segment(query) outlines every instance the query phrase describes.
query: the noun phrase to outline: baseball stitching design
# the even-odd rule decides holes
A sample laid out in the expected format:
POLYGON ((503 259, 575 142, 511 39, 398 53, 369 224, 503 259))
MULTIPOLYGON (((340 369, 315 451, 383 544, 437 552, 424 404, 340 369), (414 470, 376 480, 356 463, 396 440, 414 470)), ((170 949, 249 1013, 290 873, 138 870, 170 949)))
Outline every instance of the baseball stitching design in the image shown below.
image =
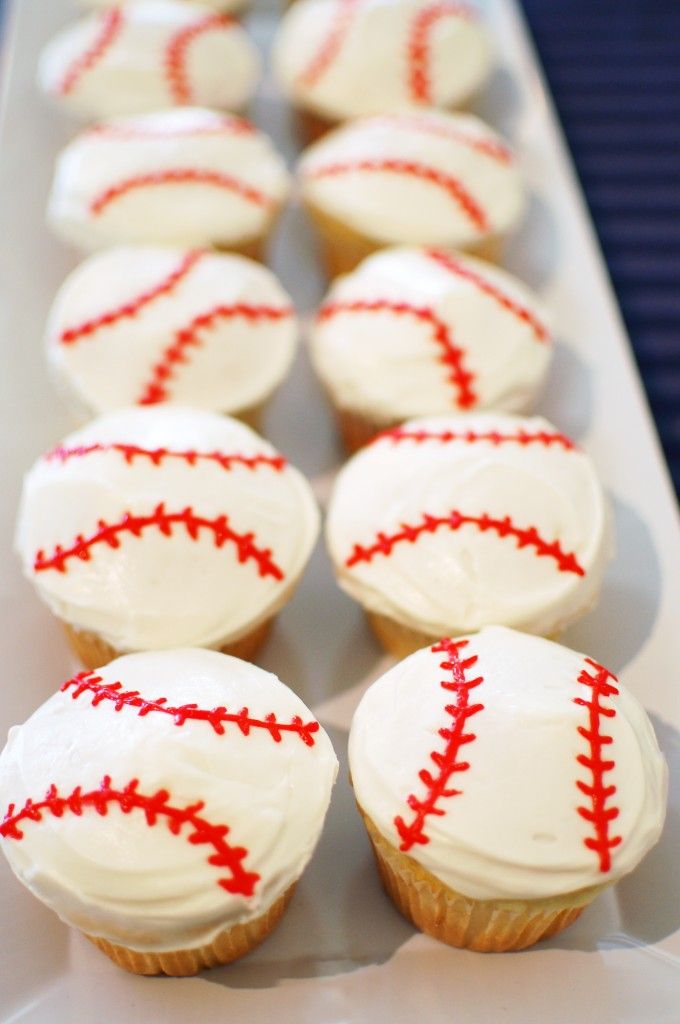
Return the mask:
POLYGON ((586 740, 589 749, 588 754, 579 754, 575 760, 590 772, 590 781, 577 780, 576 785, 580 792, 588 798, 589 805, 576 807, 579 815, 592 825, 594 835, 584 838, 584 845, 597 854, 601 872, 606 873, 611 869, 611 850, 621 844, 622 836, 610 836, 610 823, 619 816, 619 807, 607 805, 616 792, 616 786, 605 782, 605 775, 615 767, 615 760, 604 758, 604 748, 613 743, 613 738, 602 731, 603 720, 617 716, 615 708, 604 705, 600 701, 619 695, 619 689, 613 684, 619 681, 611 672, 591 659, 585 658, 586 666, 579 675, 578 682, 591 690, 589 699, 575 697, 572 702, 588 710, 588 726, 578 726, 578 733, 586 740))
POLYGON ((84 130, 83 134, 93 135, 120 140, 149 140, 186 138, 221 135, 249 135, 256 134, 257 130, 249 121, 234 114, 211 118, 214 123, 198 126, 191 126, 172 128, 157 128, 146 126, 127 126, 106 122, 93 125, 84 130))
POLYGON ((244 736, 249 736, 251 730, 262 730, 268 733, 274 742, 280 743, 286 734, 297 735, 306 746, 314 746, 314 735, 319 729, 319 723, 314 720, 304 723, 300 716, 293 716, 290 722, 279 722, 273 713, 268 714, 262 719, 252 717, 245 706, 239 713, 228 712, 227 707, 221 706, 210 709, 203 709, 194 704, 186 704, 175 707, 168 705, 166 697, 146 700, 136 690, 124 691, 122 682, 104 683, 103 678, 92 672, 85 671, 76 675, 61 686, 61 692, 69 692, 74 701, 84 694, 92 694, 92 706, 96 708, 104 702, 112 702, 115 712, 120 712, 126 707, 136 709, 140 718, 152 713, 160 713, 173 719, 175 725, 181 727, 188 721, 200 721, 208 723, 217 735, 226 734, 225 724, 235 724, 244 736))
POLYGON ((454 442, 473 443, 486 442, 498 446, 506 444, 517 444, 524 447, 536 444, 546 447, 556 446, 568 451, 576 451, 576 445, 567 437, 557 432, 553 433, 545 431, 528 432, 521 429, 513 433, 502 433, 498 431, 481 432, 472 430, 453 431, 449 430, 436 431, 427 429, 408 429, 401 426, 382 432, 371 443, 376 444, 382 441, 390 441, 395 445, 406 442, 421 444, 431 440, 444 444, 454 442))
POLYGON ((477 397, 472 385, 475 376, 464 367, 465 354, 463 349, 454 343, 449 326, 438 317, 433 309, 426 307, 419 307, 406 302, 396 302, 388 300, 378 299, 374 300, 335 301, 325 304, 319 311, 317 319, 322 322, 340 314, 354 313, 391 312, 398 316, 410 316, 428 325, 432 330, 434 342, 441 350, 437 360, 446 367, 448 372, 447 379, 456 391, 456 404, 461 408, 470 408, 476 404, 477 397))
POLYGON ((168 43, 165 54, 164 63, 170 94, 174 103, 181 105, 189 104, 194 100, 193 91, 187 69, 187 58, 189 48, 197 38, 213 31, 232 27, 235 23, 234 19, 224 14, 211 14, 198 20, 195 24, 183 28, 174 34, 168 43))
POLYGON ((223 514, 211 519, 199 515, 189 506, 180 511, 167 511, 164 503, 160 503, 149 516, 125 512, 120 520, 114 523, 99 520, 96 531, 87 537, 79 533, 71 547, 64 548, 58 543, 50 555, 41 549, 36 555, 33 568, 36 572, 54 570, 64 574, 68 569, 68 562, 73 559, 90 561, 93 547, 100 544, 116 549, 120 547, 122 535, 128 534, 140 538, 144 530, 157 529, 166 537, 170 537, 175 526, 182 527, 191 540, 198 541, 201 529, 212 533, 215 547, 219 549, 229 542, 235 546, 239 563, 254 562, 261 577, 270 576, 279 581, 284 578, 284 573, 273 559, 271 550, 258 547, 255 542, 253 533, 240 534, 231 527, 227 516, 223 514))
POLYGON ((430 75, 430 35, 437 23, 448 17, 463 18, 467 20, 474 20, 474 12, 463 4, 443 1, 425 7, 416 13, 411 25, 407 44, 408 66, 408 86, 411 100, 426 105, 434 104, 430 75))
POLYGON ((58 90, 61 95, 69 95, 77 86, 83 77, 98 64, 113 44, 120 34, 124 25, 124 15, 122 9, 114 7, 102 13, 100 18, 101 28, 91 45, 73 61, 65 73, 58 90))
POLYGON ((398 174, 431 183, 446 192, 471 223, 480 231, 489 230, 489 224, 487 214, 458 178, 422 163, 394 158, 344 161, 332 163, 313 168, 308 172, 311 179, 334 176, 358 172, 398 174))
POLYGON ((427 790, 426 796, 421 798, 412 793, 407 798, 407 804, 414 813, 412 820, 408 824, 400 814, 393 819, 401 841, 400 850, 407 853, 414 845, 426 845, 430 840, 425 831, 427 816, 443 816, 446 812, 438 805, 441 800, 460 795, 462 790, 449 787, 453 774, 467 771, 470 767, 470 762, 460 760, 461 748, 477 739, 475 733, 465 732, 468 720, 485 708, 482 703, 470 704, 470 691, 483 683, 483 676, 467 679, 467 672, 478 662, 478 656, 474 655, 461 659, 460 652, 469 644, 468 640, 456 641, 444 639, 430 649, 433 654, 442 653, 446 656, 439 667, 450 673, 451 678, 442 680, 440 684, 444 691, 455 694, 455 702, 446 705, 444 710, 452 719, 451 725, 437 730, 446 744, 443 751, 433 750, 429 756, 438 770, 436 776, 427 768, 420 769, 418 777, 427 790))
POLYGON ((453 141, 470 148, 502 164, 509 164, 512 160, 512 152, 498 140, 492 138, 473 135, 457 126, 427 117, 418 113, 403 113, 386 116, 374 116, 370 118, 371 124, 380 124, 390 127, 403 127, 423 134, 453 141))
POLYGON ((361 0, 338 0, 335 14, 327 34, 316 52, 298 77, 298 81, 301 85, 310 87, 316 84, 336 59, 342 47, 349 32, 361 0))
POLYGON ((248 456, 238 453, 200 452, 193 449, 180 451, 163 448, 148 449, 135 445, 111 442, 69 447, 59 445, 44 456, 46 461, 57 461, 64 463, 74 458, 86 457, 90 454, 112 452, 120 454, 127 464, 133 464, 135 459, 147 459, 155 466, 159 466, 167 460, 180 459, 190 466, 195 466, 204 462, 214 463, 224 470, 229 471, 236 465, 253 471, 261 467, 268 467, 281 472, 288 464, 286 459, 280 455, 257 454, 248 456))
POLYGON ((193 168, 171 168, 144 174, 136 175, 118 182, 101 192, 90 201, 90 212, 95 216, 101 215, 112 203, 131 192, 144 188, 162 185, 189 184, 198 184, 228 191, 238 195, 249 203, 264 207, 269 207, 275 204, 274 199, 253 186, 230 175, 209 169, 193 168))
POLYGON ((151 795, 139 791, 140 780, 134 778, 121 789, 113 788, 111 776, 105 775, 97 789, 83 791, 80 785, 67 795, 60 795, 56 785, 50 785, 43 799, 35 802, 29 798, 19 810, 11 803, 0 827, 0 834, 3 838, 19 841, 25 836, 20 826, 28 822, 42 822, 44 812, 59 819, 69 812, 79 817, 86 811, 92 810, 103 817, 107 815, 109 806, 118 806, 124 814, 142 810, 148 827, 154 827, 163 819, 172 835, 181 836, 192 845, 209 845, 214 852, 207 858, 208 865, 228 871, 228 876, 219 878, 216 883, 227 892, 247 897, 252 896, 260 875, 245 869, 243 862, 248 854, 248 849, 229 845, 226 838, 230 830, 227 825, 212 823, 200 814, 206 804, 200 800, 183 808, 170 803, 171 796, 168 790, 160 789, 151 795))
POLYGON ((421 521, 413 525, 401 524, 399 529, 390 535, 379 531, 374 542, 366 546, 357 543, 344 564, 349 568, 361 563, 369 563, 378 557, 389 557, 395 546, 402 543, 414 544, 423 534, 433 534, 442 527, 454 532, 466 526, 473 526, 481 532, 490 531, 502 539, 515 538, 518 549, 531 548, 537 557, 551 557, 560 572, 570 572, 582 577, 585 573, 574 553, 563 551, 559 541, 549 542, 541 538, 535 526, 521 527, 514 524, 509 516, 498 519, 484 513, 480 515, 468 515, 454 509, 444 516, 435 516, 424 512, 421 521))

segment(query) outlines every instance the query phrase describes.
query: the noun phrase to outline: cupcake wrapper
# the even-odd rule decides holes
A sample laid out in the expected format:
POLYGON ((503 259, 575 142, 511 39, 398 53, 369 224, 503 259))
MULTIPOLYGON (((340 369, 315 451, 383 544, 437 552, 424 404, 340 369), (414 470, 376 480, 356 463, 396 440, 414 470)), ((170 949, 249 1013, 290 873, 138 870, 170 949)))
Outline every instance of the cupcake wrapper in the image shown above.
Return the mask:
POLYGON ((294 883, 263 915, 251 921, 236 925, 223 931, 212 942, 197 948, 156 953, 139 951, 120 945, 113 944, 105 939, 86 934, 87 938, 122 969, 138 975, 154 975, 163 974, 177 977, 195 975, 204 969, 227 963, 245 955, 266 939, 278 923, 292 896, 295 888, 294 883))
POLYGON ((584 909, 604 887, 597 886, 550 898, 531 900, 474 900, 449 888, 412 858, 396 849, 378 831, 371 819, 360 808, 373 848, 379 873, 385 889, 399 911, 421 931, 449 945, 481 952, 500 952, 524 949, 563 930, 577 919, 584 909))

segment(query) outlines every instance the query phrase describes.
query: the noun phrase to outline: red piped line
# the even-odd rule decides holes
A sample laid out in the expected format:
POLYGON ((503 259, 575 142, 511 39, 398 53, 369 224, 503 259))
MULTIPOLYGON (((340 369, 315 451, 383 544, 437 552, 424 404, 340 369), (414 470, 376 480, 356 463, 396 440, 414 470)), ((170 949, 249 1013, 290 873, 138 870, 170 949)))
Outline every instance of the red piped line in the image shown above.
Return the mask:
POLYGON ((489 281, 465 265, 449 253, 433 249, 426 252, 427 256, 449 272, 472 283, 484 293, 493 299, 506 310, 527 324, 532 330, 537 341, 544 342, 549 341, 549 333, 547 329, 530 310, 514 300, 489 281))
POLYGON ((315 178, 343 175, 348 173, 365 172, 393 173, 408 176, 428 182, 444 190, 454 201, 472 223, 481 231, 488 230, 489 226, 487 215, 472 195, 458 179, 435 168, 413 161, 389 158, 338 162, 320 166, 311 170, 310 177, 315 178))
POLYGON ((404 127, 428 135, 446 139, 459 143, 503 164, 510 164, 513 158, 511 151, 500 142, 491 138, 485 138, 473 135, 449 124, 439 122, 417 113, 406 113, 372 117, 371 124, 383 124, 389 127, 404 127))
POLYGON ((256 134, 257 130, 251 122, 235 115, 224 115, 216 119, 216 123, 197 126, 189 126, 170 129, 138 125, 128 126, 107 122, 96 124, 85 130, 86 134, 119 140, 156 140, 227 135, 249 135, 256 134))
POLYGON ((261 321, 273 322, 288 318, 294 313, 292 307, 273 307, 264 305, 258 306, 245 303, 216 306, 197 316, 185 327, 177 331, 171 344, 165 349, 157 363, 151 368, 149 380, 142 387, 137 403, 144 405, 155 404, 168 399, 168 385, 175 375, 179 366, 188 363, 190 359, 189 350, 198 348, 202 346, 201 332, 210 329, 220 320, 242 318, 253 324, 261 321))
POLYGON ((124 15, 122 10, 116 6, 102 13, 100 18, 101 28, 90 47, 74 60, 67 70, 59 86, 60 95, 68 95, 74 90, 84 76, 97 65, 118 37, 124 25, 124 15))
POLYGON ((420 522, 413 525, 401 524, 399 530, 390 535, 383 532, 378 533, 374 542, 367 546, 356 544, 345 563, 348 569, 360 563, 369 563, 377 556, 389 557, 394 547, 403 542, 414 543, 424 534, 433 534, 442 527, 454 532, 468 525, 476 527, 479 531, 496 533, 499 538, 516 538, 518 549, 531 548, 537 557, 553 558, 560 572, 569 572, 585 577, 585 570, 580 566, 574 553, 564 552, 557 540, 551 543, 541 538, 535 527, 517 527, 508 516, 501 518, 494 518, 485 513, 476 516, 464 514, 455 509, 443 516, 436 516, 424 513, 420 522))
POLYGON ((409 824, 399 815, 394 818, 394 823, 401 840, 400 851, 407 852, 415 845, 425 845, 431 840, 425 833, 426 819, 430 816, 443 816, 446 812, 438 805, 441 800, 460 795, 462 790, 450 787, 451 776, 467 771, 471 763, 460 758, 462 748, 476 739, 476 734, 466 731, 468 720, 485 708, 482 703, 470 704, 470 691, 483 683, 483 676, 466 679, 467 672, 478 662, 478 657, 474 655, 461 660, 459 652, 469 644, 468 640, 456 641, 446 638, 431 648, 432 653, 444 653, 446 657, 440 667, 451 674, 451 678, 441 681, 440 685, 444 690, 455 694, 455 702, 445 706, 445 710, 452 720, 451 725, 438 730, 439 736, 447 742, 443 751, 432 751, 429 756, 437 769, 436 775, 427 767, 417 773, 427 792, 422 799, 411 793, 407 798, 407 804, 414 814, 409 824))
POLYGON ((92 672, 82 672, 61 685, 61 692, 73 691, 69 695, 75 700, 85 693, 92 694, 92 706, 96 707, 107 701, 113 703, 115 712, 121 712, 125 706, 137 709, 138 717, 145 717, 152 713, 158 713, 171 717, 177 727, 184 726, 187 721, 200 721, 208 723, 217 735, 225 735, 225 724, 234 724, 244 736, 249 737, 251 730, 262 730, 268 733, 274 742, 280 743, 286 734, 297 735, 305 745, 311 747, 315 744, 314 735, 319 729, 319 723, 315 721, 303 722, 300 716, 293 716, 290 722, 278 722, 273 712, 262 719, 252 717, 245 706, 239 713, 228 712, 227 707, 221 706, 210 709, 203 709, 194 704, 187 704, 174 707, 169 705, 165 697, 148 700, 142 698, 138 691, 124 691, 122 682, 104 683, 103 678, 92 672))
POLYGON ((175 104, 190 104, 194 99, 186 65, 188 49, 197 38, 212 31, 233 27, 235 19, 223 14, 212 14, 201 18, 196 23, 178 30, 169 40, 165 54, 164 63, 170 94, 175 104))
POLYGON ((338 56, 352 25, 360 0, 338 0, 335 13, 328 32, 316 52, 298 77, 298 83, 309 87, 314 86, 326 72, 338 56))
POLYGON ((67 571, 67 562, 74 558, 84 561, 90 561, 92 548, 101 543, 115 549, 121 546, 120 535, 127 533, 140 538, 145 529, 158 529, 165 537, 171 537, 174 525, 183 528, 192 540, 198 541, 200 530, 205 529, 213 534, 215 547, 221 548, 227 543, 235 544, 239 563, 255 562, 261 577, 270 576, 278 580, 285 578, 283 572, 273 559, 271 550, 259 548, 255 543, 253 533, 240 534, 233 530, 226 515, 222 515, 209 519, 196 514, 190 506, 178 512, 168 512, 162 502, 149 515, 137 515, 126 511, 119 522, 111 523, 100 520, 96 531, 89 537, 78 535, 71 547, 65 548, 58 544, 49 556, 42 550, 38 551, 34 563, 34 571, 56 570, 63 573, 67 571))
POLYGON ((20 841, 25 836, 20 826, 28 822, 42 822, 44 812, 58 819, 69 813, 79 817, 89 809, 105 817, 110 806, 118 806, 125 815, 137 810, 143 812, 147 825, 152 828, 164 820, 171 834, 185 838, 191 845, 209 845, 214 851, 207 859, 207 863, 215 867, 227 870, 228 874, 218 879, 217 884, 228 892, 248 897, 253 895, 260 876, 245 869, 243 863, 249 852, 245 847, 230 846, 226 838, 230 830, 227 825, 212 823, 200 814, 206 804, 202 800, 184 807, 170 803, 171 795, 167 789, 160 789, 151 795, 139 791, 139 780, 134 778, 121 789, 113 788, 111 776, 105 775, 96 789, 83 791, 80 785, 64 796, 60 795, 56 785, 50 785, 43 799, 35 802, 29 798, 20 809, 10 804, 0 828, 2 838, 20 841))
POLYGON ((95 196, 90 205, 90 210, 93 215, 100 215, 113 202, 131 192, 143 188, 161 185, 188 184, 201 184, 235 193, 247 201, 256 205, 267 207, 274 204, 273 198, 254 187, 230 175, 209 169, 193 168, 172 168, 134 176, 117 183, 95 196))
POLYGON ((438 361, 446 367, 448 372, 447 378, 456 391, 456 403, 461 408, 470 408, 476 404, 477 396, 472 386, 474 375, 465 368, 465 354, 463 349, 454 343, 448 326, 430 307, 420 307, 404 302, 377 299, 340 302, 330 302, 320 308, 317 319, 322 322, 340 314, 353 313, 390 312, 399 316, 410 316, 427 325, 431 328, 434 340, 440 350, 438 361))
POLYGON ((434 441, 444 444, 455 442, 472 443, 485 442, 498 446, 509 444, 516 444, 523 447, 538 445, 546 447, 559 447, 566 451, 575 451, 576 447, 573 441, 561 433, 544 431, 528 432, 521 429, 512 433, 502 433, 498 431, 447 430, 437 431, 425 429, 412 429, 397 427, 381 433, 370 443, 374 444, 384 441, 390 441, 395 445, 404 442, 411 442, 418 444, 434 441))
POLYGON ((86 457, 91 454, 109 452, 121 454, 127 464, 132 464, 137 459, 147 459, 156 467, 168 460, 181 460, 192 467, 204 462, 215 464, 224 470, 229 472, 235 465, 251 470, 266 466, 280 472, 288 465, 287 461, 283 456, 263 454, 245 455, 239 453, 199 452, 193 449, 187 450, 172 450, 165 448, 150 449, 131 444, 115 443, 95 443, 88 445, 67 447, 59 445, 44 456, 46 461, 58 461, 64 463, 74 458, 86 457))
POLYGON ((439 21, 448 17, 469 20, 476 20, 474 12, 465 5, 453 2, 436 2, 419 10, 412 21, 407 44, 408 64, 408 85, 411 99, 415 102, 428 105, 433 104, 432 88, 429 69, 430 59, 430 33, 439 21))
POLYGON ((588 798, 589 806, 578 806, 577 810, 580 816, 592 825, 594 835, 584 838, 584 845, 598 855, 600 871, 606 873, 611 869, 611 850, 622 843, 621 835, 610 836, 610 823, 619 816, 619 807, 608 805, 616 792, 616 785, 605 783, 605 775, 615 767, 615 761, 604 757, 604 748, 613 743, 613 738, 602 731, 603 720, 616 716, 615 708, 602 705, 601 700, 619 695, 619 690, 613 683, 618 682, 617 677, 607 669, 587 657, 586 664, 591 670, 583 668, 577 681, 591 689, 590 700, 579 697, 574 698, 574 703, 588 710, 588 726, 578 726, 578 733, 588 742, 589 754, 579 754, 575 760, 590 772, 590 782, 577 780, 576 785, 580 792, 588 798))
POLYGON ((160 297, 171 294, 205 255, 205 250, 191 250, 184 255, 178 265, 156 285, 150 288, 118 307, 107 311, 82 323, 64 330, 59 339, 62 344, 72 344, 86 337, 91 337, 102 328, 112 326, 121 320, 134 318, 147 306, 160 297))

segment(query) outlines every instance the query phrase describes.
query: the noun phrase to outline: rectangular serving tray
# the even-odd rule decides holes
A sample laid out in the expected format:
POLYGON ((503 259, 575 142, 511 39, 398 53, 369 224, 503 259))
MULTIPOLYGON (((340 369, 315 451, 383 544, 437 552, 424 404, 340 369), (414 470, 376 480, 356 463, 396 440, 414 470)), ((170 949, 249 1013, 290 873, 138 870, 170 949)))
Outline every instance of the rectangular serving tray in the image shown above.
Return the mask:
MULTIPOLYGON (((22 889, 0 857, 0 1015, 4 1022, 139 1024, 218 1020, 331 1024, 487 1022, 571 1024, 575 1021, 675 1023, 680 1019, 680 663, 680 538, 675 500, 600 251, 522 16, 513 0, 481 2, 495 39, 500 66, 478 111, 509 138, 519 156, 531 190, 530 216, 508 250, 507 266, 540 292, 552 312, 559 337, 557 356, 539 410, 582 444, 597 461, 614 507, 619 546, 597 610, 568 632, 564 641, 615 669, 649 709, 671 769, 670 816, 661 842, 635 873, 596 901, 570 930, 529 952, 488 956, 450 949, 415 932, 396 912, 380 889, 348 786, 345 751, 350 718, 363 689, 390 664, 371 640, 358 609, 336 587, 321 543, 301 587, 265 649, 262 663, 298 691, 329 731, 343 764, 321 844, 278 931, 246 960, 186 981, 127 976, 22 889)), ((3 498, 0 514, 2 694, 0 698, 0 734, 24 719, 68 676, 73 666, 58 628, 22 578, 12 550, 12 537, 22 474, 36 456, 72 427, 47 378, 41 340, 45 317, 56 288, 77 259, 45 229, 44 210, 55 155, 75 128, 38 95, 34 82, 37 54, 52 33, 77 13, 70 0, 14 0, 6 30, 3 56, 4 98, 0 146, 0 437, 3 449, 3 498)), ((341 459, 324 402, 303 351, 265 420, 268 437, 312 479, 322 502, 341 459)), ((310 230, 294 205, 284 217, 271 260, 302 312, 310 314, 325 288, 310 230)), ((293 161, 296 151, 291 114, 267 78, 255 102, 254 117, 293 161)), ((246 24, 266 49, 279 13, 258 5, 246 24)))

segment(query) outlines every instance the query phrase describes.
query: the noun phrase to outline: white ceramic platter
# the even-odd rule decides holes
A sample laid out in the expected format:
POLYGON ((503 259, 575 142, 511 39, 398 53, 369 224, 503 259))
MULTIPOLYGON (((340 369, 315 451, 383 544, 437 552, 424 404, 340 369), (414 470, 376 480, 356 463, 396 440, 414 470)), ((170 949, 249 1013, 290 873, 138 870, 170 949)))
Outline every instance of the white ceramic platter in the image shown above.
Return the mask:
MULTIPOLYGON (((559 328, 559 351, 539 410, 580 441, 596 460, 612 498, 618 532, 618 554, 610 569, 600 607, 566 636, 566 642, 621 672, 651 713, 671 770, 671 804, 663 840, 634 875, 600 898, 570 930, 528 952, 488 956, 449 949, 417 933, 397 914, 379 887, 343 768, 320 847, 276 935, 246 960, 187 981, 126 976, 80 937, 72 933, 16 883, 4 861, 0 866, 0 1010, 3 1021, 149 1024, 216 1020, 329 1024, 484 1022, 571 1024, 575 1021, 676 1023, 680 1017, 680 663, 680 545, 675 502, 603 263, 523 22, 513 0, 488 0, 483 6, 497 44, 500 68, 479 111, 507 135, 518 152, 532 191, 531 214, 508 254, 507 264, 542 293, 559 328)), ((33 84, 37 53, 52 33, 76 13, 70 0, 15 0, 4 40, 4 122, 0 144, 0 436, 2 448, 0 659, 2 667, 0 733, 25 718, 67 677, 72 666, 60 632, 20 574, 10 546, 21 475, 33 459, 71 427, 47 379, 41 347, 43 321, 55 289, 76 259, 50 236, 44 225, 44 205, 54 158, 74 127, 42 101, 33 84)), ((366 684, 387 668, 354 605, 336 589, 322 548, 264 652, 263 664, 280 674, 322 718, 343 760, 351 714, 366 684)), ((322 500, 339 461, 329 417, 303 354, 266 419, 268 436, 314 480, 322 500)), ((272 261, 302 311, 309 314, 323 291, 311 235, 298 211, 290 209, 275 244, 272 261)), ((267 81, 256 100, 255 117, 293 160, 295 152, 290 114, 267 81)), ((266 48, 277 14, 260 8, 248 18, 249 28, 266 48)))

